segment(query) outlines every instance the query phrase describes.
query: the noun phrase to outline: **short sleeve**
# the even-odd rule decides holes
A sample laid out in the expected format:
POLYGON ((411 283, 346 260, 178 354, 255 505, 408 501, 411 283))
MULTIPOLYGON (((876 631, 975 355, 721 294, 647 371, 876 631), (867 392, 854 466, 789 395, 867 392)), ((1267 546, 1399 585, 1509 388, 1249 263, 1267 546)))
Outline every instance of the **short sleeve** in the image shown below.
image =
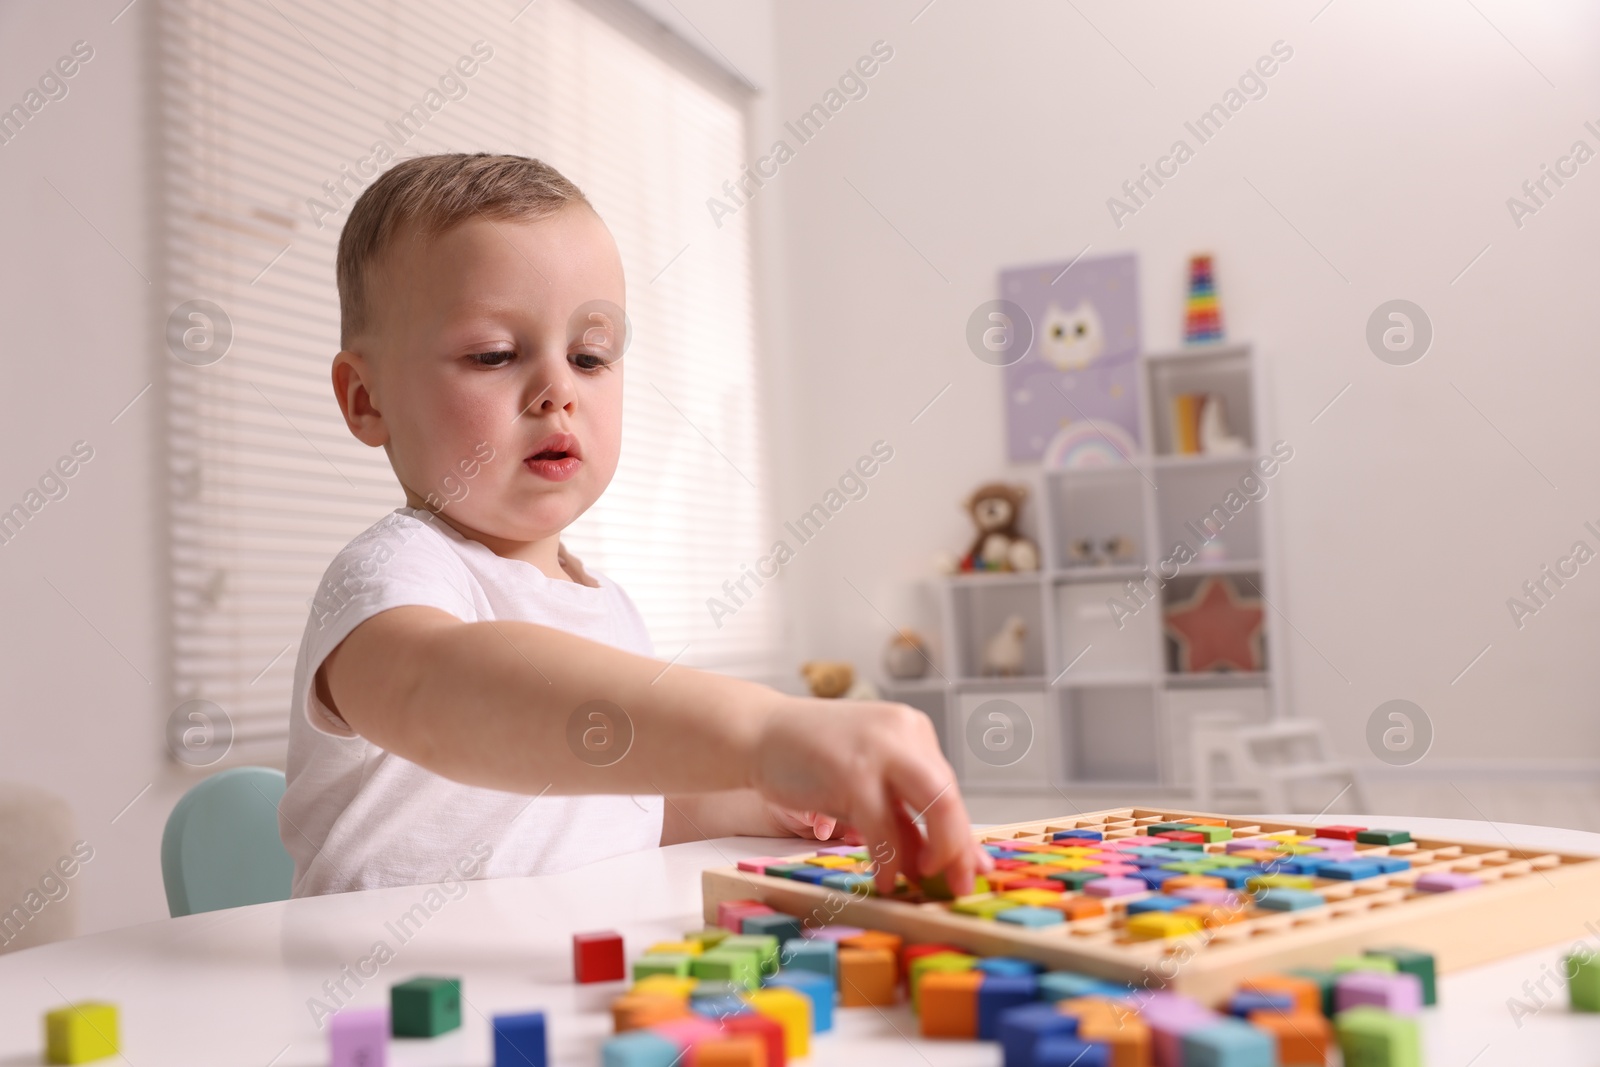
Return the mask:
POLYGON ((391 608, 413 605, 435 607, 469 623, 478 617, 472 590, 476 580, 445 536, 431 527, 432 517, 421 518, 398 512, 359 535, 337 554, 326 570, 312 603, 296 668, 296 709, 316 731, 342 738, 356 737, 355 732, 317 697, 314 677, 325 659, 362 621, 391 608))

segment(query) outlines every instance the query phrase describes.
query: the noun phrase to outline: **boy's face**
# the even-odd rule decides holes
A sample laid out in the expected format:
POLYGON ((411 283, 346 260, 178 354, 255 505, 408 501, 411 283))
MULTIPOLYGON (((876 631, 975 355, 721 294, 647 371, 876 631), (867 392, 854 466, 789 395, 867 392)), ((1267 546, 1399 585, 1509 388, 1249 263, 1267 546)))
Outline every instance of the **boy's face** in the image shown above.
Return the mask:
POLYGON ((507 542, 535 542, 559 533, 595 502, 615 473, 620 448, 624 283, 620 256, 605 224, 588 208, 577 204, 539 221, 472 219, 418 245, 404 232, 369 273, 369 327, 339 359, 349 359, 370 397, 370 412, 362 421, 359 398, 345 400, 346 417, 360 440, 385 445, 410 505, 443 513, 456 527, 507 542))

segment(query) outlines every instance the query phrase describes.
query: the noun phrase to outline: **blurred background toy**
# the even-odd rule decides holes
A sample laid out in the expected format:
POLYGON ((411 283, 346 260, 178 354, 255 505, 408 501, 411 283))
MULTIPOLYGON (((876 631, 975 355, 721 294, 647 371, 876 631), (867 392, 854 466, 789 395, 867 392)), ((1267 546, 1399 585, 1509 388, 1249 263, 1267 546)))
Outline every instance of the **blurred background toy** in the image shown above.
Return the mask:
POLYGON ((1036 544, 1021 533, 1018 527, 1022 505, 1030 494, 1026 486, 995 482, 982 485, 973 492, 964 505, 977 530, 972 546, 960 564, 960 571, 1036 571, 1039 566, 1039 554, 1036 544))
POLYGON ((809 661, 801 665, 799 673, 806 682, 811 694, 817 698, 876 700, 880 698, 875 685, 868 679, 857 679, 852 664, 842 661, 809 661))
POLYGON ((885 648, 883 656, 883 667, 889 677, 896 680, 917 680, 926 675, 930 662, 927 643, 923 637, 915 631, 904 629, 898 631, 885 648))
POLYGON ((1022 616, 1012 615, 1006 619, 999 630, 985 643, 982 660, 983 674, 1010 677, 1021 674, 1024 661, 1027 627, 1022 616))
POLYGON ((1212 257, 1208 255, 1196 255, 1190 258, 1189 287, 1185 313, 1185 342, 1190 343, 1222 341, 1223 333, 1219 303, 1216 295, 1212 267, 1212 257))

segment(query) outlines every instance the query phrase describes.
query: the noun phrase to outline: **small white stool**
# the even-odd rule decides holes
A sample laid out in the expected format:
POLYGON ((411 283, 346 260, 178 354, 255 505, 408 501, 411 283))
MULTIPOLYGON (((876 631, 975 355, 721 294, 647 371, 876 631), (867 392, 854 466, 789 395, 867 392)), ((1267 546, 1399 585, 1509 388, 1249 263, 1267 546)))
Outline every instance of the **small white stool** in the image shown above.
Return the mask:
POLYGON ((1220 760, 1226 764, 1228 786, 1258 792, 1262 811, 1297 811, 1289 794, 1292 784, 1320 780, 1344 780, 1355 812, 1366 811, 1366 803, 1351 765, 1331 760, 1322 724, 1304 720, 1283 720, 1247 726, 1236 712, 1213 712, 1196 715, 1191 719, 1190 748, 1195 805, 1201 810, 1210 810, 1218 783, 1215 764, 1220 760))

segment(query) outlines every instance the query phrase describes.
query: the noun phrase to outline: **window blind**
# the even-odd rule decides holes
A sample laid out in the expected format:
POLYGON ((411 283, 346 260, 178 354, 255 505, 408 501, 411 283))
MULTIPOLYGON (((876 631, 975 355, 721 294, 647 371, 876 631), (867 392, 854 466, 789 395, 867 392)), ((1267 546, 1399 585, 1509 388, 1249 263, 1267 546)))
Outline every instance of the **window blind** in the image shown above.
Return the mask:
POLYGON ((394 160, 440 151, 500 151, 544 158, 581 187, 615 234, 626 272, 632 342, 625 358, 623 459, 608 492, 564 537, 574 554, 619 582, 639 604, 661 658, 751 675, 771 669, 780 591, 769 585, 720 624, 706 606, 770 541, 748 221, 742 212, 711 226, 704 201, 739 171, 745 157, 745 89, 628 4, 582 0, 512 0, 504 4, 274 0, 162 0, 158 18, 165 308, 168 318, 167 384, 173 701, 211 700, 229 717, 236 747, 255 757, 286 739, 295 658, 314 590, 328 562, 353 536, 405 501, 382 450, 365 448, 344 427, 328 379, 339 330, 333 267, 338 236, 353 198, 394 160))

